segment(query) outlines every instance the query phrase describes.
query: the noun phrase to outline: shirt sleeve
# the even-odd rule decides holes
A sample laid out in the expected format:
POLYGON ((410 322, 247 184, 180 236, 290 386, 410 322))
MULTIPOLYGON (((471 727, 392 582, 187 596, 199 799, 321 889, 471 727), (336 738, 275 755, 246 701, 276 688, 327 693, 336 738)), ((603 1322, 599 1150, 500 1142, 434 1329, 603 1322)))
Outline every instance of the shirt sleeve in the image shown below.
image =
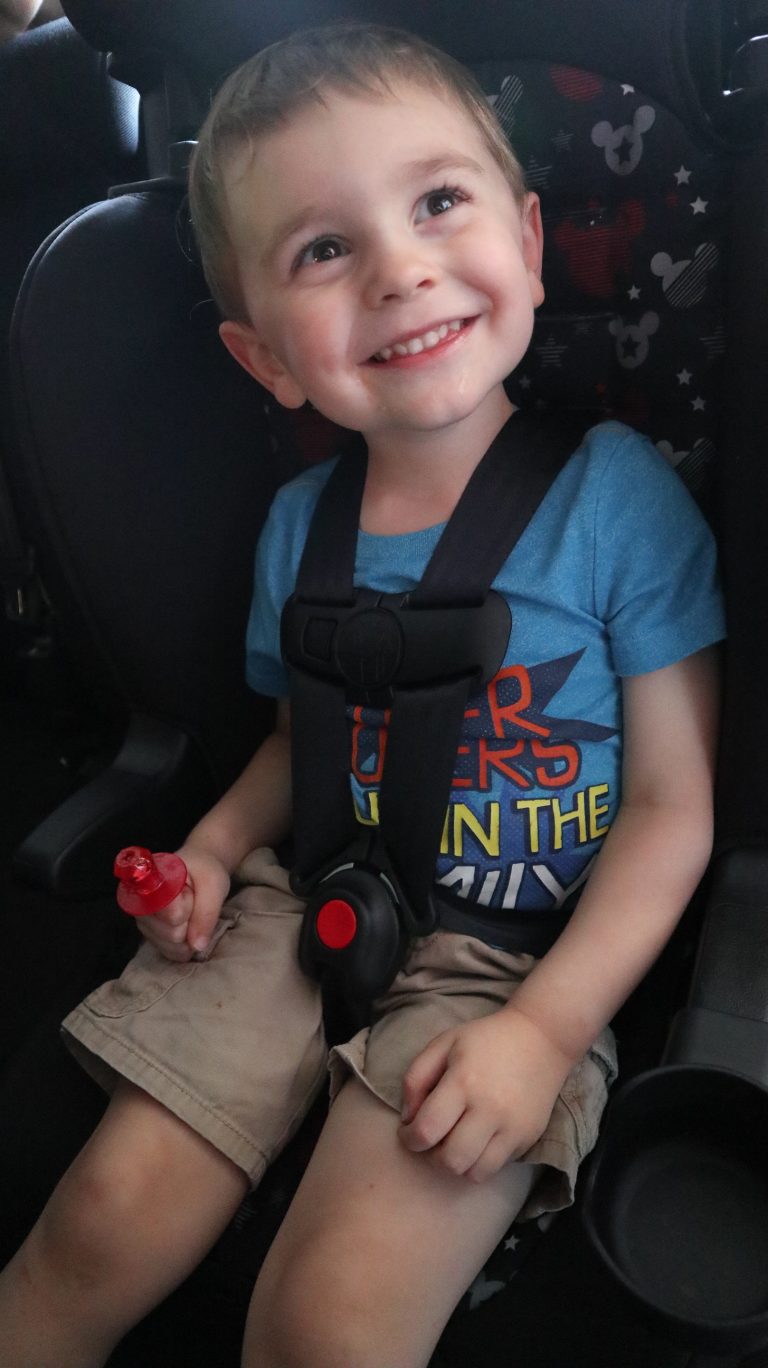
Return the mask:
POLYGON ((709 526, 679 476, 647 440, 626 429, 619 438, 604 471, 597 500, 595 538, 595 594, 598 614, 607 625, 616 673, 620 676, 642 674, 668 666, 722 639, 726 633, 715 540, 709 526))

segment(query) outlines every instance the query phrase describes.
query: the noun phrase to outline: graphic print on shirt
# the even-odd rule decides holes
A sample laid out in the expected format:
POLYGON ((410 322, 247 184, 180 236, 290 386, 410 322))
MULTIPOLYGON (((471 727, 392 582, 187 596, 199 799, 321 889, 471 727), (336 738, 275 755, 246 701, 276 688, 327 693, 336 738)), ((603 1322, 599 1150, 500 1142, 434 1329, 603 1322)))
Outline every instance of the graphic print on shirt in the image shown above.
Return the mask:
MULTIPOLYGON (((615 730, 587 720, 558 716, 546 710, 585 653, 581 651, 528 667, 520 664, 505 665, 487 686, 469 700, 465 713, 437 866, 437 881, 455 894, 493 908, 530 910, 560 907, 580 888, 609 828, 608 816, 618 795, 611 791, 616 767, 612 755, 600 763, 600 745, 618 735, 615 730)), ((360 706, 352 708, 352 784, 357 820, 366 825, 378 825, 379 793, 386 757, 388 713, 360 706)))

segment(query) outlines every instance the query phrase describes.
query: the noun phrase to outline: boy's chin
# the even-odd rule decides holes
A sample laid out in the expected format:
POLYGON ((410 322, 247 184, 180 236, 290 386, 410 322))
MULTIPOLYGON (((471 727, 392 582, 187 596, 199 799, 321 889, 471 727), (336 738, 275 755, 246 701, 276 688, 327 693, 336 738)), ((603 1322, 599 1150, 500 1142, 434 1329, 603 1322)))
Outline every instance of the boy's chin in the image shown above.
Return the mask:
POLYGON ((391 425, 410 430, 415 434, 437 433, 466 425, 469 429, 475 421, 483 423, 489 415, 503 417, 510 403, 501 384, 489 393, 477 396, 458 396, 454 394, 440 400, 432 397, 422 404, 406 409, 399 415, 394 413, 388 416, 391 425))
POLYGON ((423 437, 471 422, 474 417, 481 421, 489 412, 503 417, 510 404, 501 380, 486 390, 480 387, 479 392, 460 395, 455 389, 438 393, 426 386, 422 394, 400 404, 377 403, 363 404, 324 403, 325 396, 308 400, 308 405, 337 427, 360 433, 370 441, 392 435, 423 437))

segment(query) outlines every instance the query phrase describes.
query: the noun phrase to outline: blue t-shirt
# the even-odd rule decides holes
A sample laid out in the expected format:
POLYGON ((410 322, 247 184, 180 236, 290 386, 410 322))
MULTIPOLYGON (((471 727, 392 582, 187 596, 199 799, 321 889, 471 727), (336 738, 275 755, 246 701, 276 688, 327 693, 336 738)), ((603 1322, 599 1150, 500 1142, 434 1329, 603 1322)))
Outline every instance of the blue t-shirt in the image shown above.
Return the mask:
MULTIPOLYGON (((591 429, 557 478, 493 584, 511 605, 513 629, 500 673, 467 706, 436 874, 438 882, 458 895, 496 909, 549 910, 574 900, 615 816, 619 801, 622 741, 621 677, 646 673, 673 664, 725 635, 713 535, 679 478, 649 442, 621 424, 610 421, 591 429)), ((254 597, 247 635, 247 678, 255 691, 279 697, 288 693, 287 676, 279 656, 279 625, 283 605, 293 588, 311 514, 333 461, 312 468, 278 492, 257 548, 254 597)), ((359 532, 354 582, 384 592, 402 592, 416 586, 445 524, 389 537, 359 532)), ((383 714, 371 708, 350 709, 351 785, 358 821, 375 824, 386 730, 383 714)))

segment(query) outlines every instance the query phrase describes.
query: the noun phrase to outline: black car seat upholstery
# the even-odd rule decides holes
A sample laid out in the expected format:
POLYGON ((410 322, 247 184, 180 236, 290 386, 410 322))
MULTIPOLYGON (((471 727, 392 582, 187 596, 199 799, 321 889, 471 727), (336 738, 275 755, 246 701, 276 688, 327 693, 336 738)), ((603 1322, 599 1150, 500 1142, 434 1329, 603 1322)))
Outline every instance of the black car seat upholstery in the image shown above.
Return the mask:
MULTIPOLYGON (((332 451, 336 435, 307 412, 290 423, 224 353, 186 224, 181 165, 212 90, 237 61, 298 25, 352 15, 416 28, 472 66, 492 100, 545 210, 547 294, 529 351, 512 381, 514 396, 526 406, 622 418, 650 435, 700 501, 721 538, 730 618, 725 719, 718 801, 718 858, 690 1006, 678 1024, 675 1047, 764 1084, 768 968, 763 932, 766 824, 755 775, 766 749, 760 608, 768 577, 766 538, 759 533, 767 462, 760 414, 766 220, 760 43, 760 7, 715 0, 595 0, 586 8, 554 0, 491 6, 478 18, 462 5, 287 4, 277 16, 242 0, 226 9, 195 0, 121 4, 67 0, 66 11, 91 44, 112 54, 113 70, 136 84, 153 115, 156 177, 83 209, 51 235, 29 268, 17 305, 12 356, 20 440, 7 469, 25 534, 34 546, 57 621, 79 670, 125 734, 116 760, 30 835, 17 853, 17 869, 55 896, 84 896, 109 887, 112 854, 128 840, 169 848, 248 756, 269 722, 269 708, 246 694, 241 663, 253 544, 275 487, 307 462, 332 451), (747 1023, 746 1065, 712 1044, 733 1021, 747 1023)), ((597 1270, 575 1272, 582 1312, 564 1287, 578 1235, 566 1217, 543 1243, 549 1253, 522 1261, 538 1240, 535 1228, 516 1227, 466 1297, 440 1348, 440 1362, 483 1366, 508 1361, 498 1346, 528 1316, 532 1338, 520 1368, 690 1363, 689 1350, 666 1343, 666 1324, 615 1321, 622 1357, 586 1323, 609 1296, 597 1270), (540 1308, 556 1288, 571 1347, 565 1359, 559 1334, 540 1326, 540 1308)), ((211 1282, 236 1287, 241 1312, 265 1242, 292 1189, 295 1153, 242 1213, 205 1265, 211 1282)), ((625 1042, 634 1068, 652 1063, 658 1040, 625 1042)), ((298 1144, 305 1153, 316 1117, 298 1144)))
MULTIPOLYGON (((139 178, 144 172, 136 90, 109 78, 107 55, 94 50, 64 18, 24 34, 0 47, 0 176, 3 190, 0 208, 0 330, 3 340, 0 368, 0 442, 5 450, 15 442, 9 389, 8 337, 13 306, 27 264, 46 235, 79 207, 104 198, 111 185, 139 178)), ((23 623, 33 615, 34 572, 16 524, 8 492, 0 485, 0 526, 3 530, 0 576, 9 617, 23 623)), ((5 664, 12 645, 10 629, 4 631, 0 648, 5 664)))

